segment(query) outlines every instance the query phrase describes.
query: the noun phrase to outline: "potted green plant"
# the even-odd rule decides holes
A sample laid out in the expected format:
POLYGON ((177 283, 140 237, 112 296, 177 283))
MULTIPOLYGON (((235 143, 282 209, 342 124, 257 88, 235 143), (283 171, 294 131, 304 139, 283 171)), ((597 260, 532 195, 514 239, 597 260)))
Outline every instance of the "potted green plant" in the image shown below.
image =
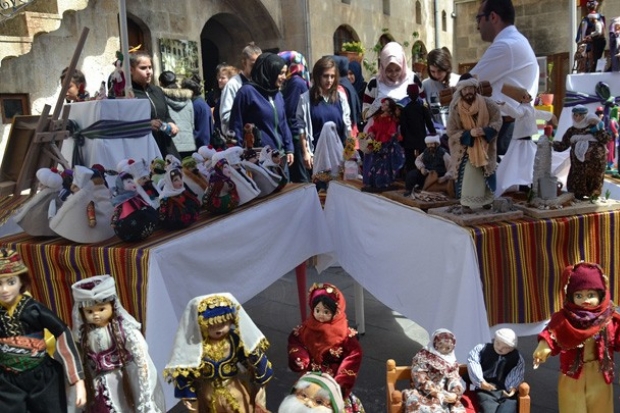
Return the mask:
POLYGON ((361 42, 357 41, 352 41, 348 42, 344 42, 341 47, 341 51, 337 54, 347 57, 351 61, 357 61, 361 63, 363 59, 363 55, 365 50, 361 42))

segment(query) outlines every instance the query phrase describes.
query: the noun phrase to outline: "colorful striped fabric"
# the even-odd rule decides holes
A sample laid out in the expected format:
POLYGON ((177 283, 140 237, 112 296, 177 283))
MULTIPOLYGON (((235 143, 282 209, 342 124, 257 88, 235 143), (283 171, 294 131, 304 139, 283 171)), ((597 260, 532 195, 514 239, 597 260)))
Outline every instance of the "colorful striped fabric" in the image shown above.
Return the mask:
POLYGON ((502 323, 532 323, 546 320, 562 307, 561 286, 561 274, 564 267, 582 260, 599 263, 610 278, 611 298, 616 303, 620 302, 619 291, 616 285, 616 274, 620 267, 620 254, 615 253, 620 246, 616 226, 620 221, 620 211, 607 212, 548 219, 533 220, 528 218, 514 221, 480 225, 470 227, 476 248, 489 322, 490 326, 502 323))
POLYGON ((203 210, 198 221, 183 231, 172 231, 158 230, 150 237, 143 242, 135 243, 124 242, 115 236, 104 242, 87 245, 77 244, 62 238, 33 237, 23 232, 0 239, 0 246, 17 250, 28 268, 32 281, 31 291, 34 298, 47 306, 70 326, 73 301, 71 290, 71 285, 80 279, 96 275, 111 274, 115 279, 119 296, 122 304, 128 312, 144 325, 146 324, 146 309, 148 278, 149 250, 156 246, 201 228, 223 217, 228 217, 287 192, 300 188, 304 184, 289 184, 278 193, 246 204, 223 216, 213 216, 203 210))

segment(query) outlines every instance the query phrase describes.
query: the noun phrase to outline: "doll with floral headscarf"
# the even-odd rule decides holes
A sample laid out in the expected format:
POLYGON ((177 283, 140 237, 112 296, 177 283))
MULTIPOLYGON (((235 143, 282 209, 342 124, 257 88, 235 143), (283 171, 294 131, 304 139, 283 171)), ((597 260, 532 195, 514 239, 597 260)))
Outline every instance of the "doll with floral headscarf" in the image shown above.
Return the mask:
POLYGON ((266 396, 265 387, 273 375, 271 364, 264 353, 270 344, 235 298, 230 293, 218 293, 193 298, 188 304, 182 316, 176 335, 171 358, 164 371, 164 376, 175 385, 175 397, 182 399, 187 407, 195 409, 200 413, 219 412, 252 413, 266 412, 266 396))
POLYGON ((459 400, 464 391, 459 372, 459 366, 454 353, 456 341, 454 334, 446 329, 438 329, 433 334, 427 346, 418 352, 413 358, 411 369, 412 389, 403 390, 404 412, 429 413, 464 413, 465 409, 459 400))
POLYGON ((365 411, 360 401, 352 392, 362 362, 362 349, 357 338, 357 331, 349 327, 346 315, 346 301, 340 290, 332 284, 322 283, 313 285, 309 292, 309 303, 312 315, 300 325, 294 328, 288 339, 288 356, 289 368, 293 371, 300 373, 305 373, 309 371, 318 371, 331 375, 341 387, 345 403, 345 412, 352 413, 365 411))
POLYGON ((159 217, 161 225, 168 230, 176 230, 186 228, 198 219, 201 206, 200 202, 194 193, 184 186, 182 170, 177 167, 171 165, 167 170, 163 180, 163 187, 160 193, 160 198, 159 217))
POLYGON ((559 355, 561 374, 558 381, 558 404, 560 413, 596 413, 613 411, 614 351, 620 351, 620 315, 616 311, 616 306, 610 299, 609 280, 599 265, 594 263, 581 262, 565 268, 562 274, 564 304, 563 308, 552 315, 549 323, 538 336, 539 343, 533 355, 535 369, 550 356, 559 355))
POLYGON ((161 413, 166 412, 162 389, 159 384, 156 369, 148 353, 148 348, 140 329, 140 325, 124 308, 118 298, 114 279, 109 275, 99 275, 80 280, 71 286, 74 301, 73 314, 73 330, 76 341, 80 347, 87 379, 88 401, 86 412, 101 413, 161 413))
POLYGON ((159 219, 157 211, 147 202, 148 196, 145 192, 143 197, 138 191, 138 185, 134 180, 132 174, 125 172, 121 172, 117 177, 111 200, 114 210, 111 220, 111 225, 116 235, 124 241, 139 241, 145 239, 152 234, 158 223, 159 219))
POLYGON ((235 183, 231 179, 232 170, 225 158, 219 160, 213 167, 209 180, 209 184, 204 194, 203 200, 203 204, 206 210, 214 214, 220 214, 230 212, 239 205, 239 197, 237 192, 235 183))

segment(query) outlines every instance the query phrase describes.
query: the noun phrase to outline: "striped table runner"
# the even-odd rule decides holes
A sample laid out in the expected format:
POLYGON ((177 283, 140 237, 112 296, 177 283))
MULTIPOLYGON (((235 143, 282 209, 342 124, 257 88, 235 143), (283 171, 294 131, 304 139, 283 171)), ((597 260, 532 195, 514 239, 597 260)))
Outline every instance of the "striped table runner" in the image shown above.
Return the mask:
POLYGON ((610 277, 611 297, 616 304, 620 301, 619 290, 616 284, 617 272, 620 268, 619 237, 616 226, 620 221, 620 210, 567 217, 535 220, 527 218, 515 221, 480 225, 469 227, 476 247, 488 317, 490 326, 501 323, 531 323, 545 320, 562 307, 560 291, 561 274, 564 267, 582 260, 599 263, 610 277))

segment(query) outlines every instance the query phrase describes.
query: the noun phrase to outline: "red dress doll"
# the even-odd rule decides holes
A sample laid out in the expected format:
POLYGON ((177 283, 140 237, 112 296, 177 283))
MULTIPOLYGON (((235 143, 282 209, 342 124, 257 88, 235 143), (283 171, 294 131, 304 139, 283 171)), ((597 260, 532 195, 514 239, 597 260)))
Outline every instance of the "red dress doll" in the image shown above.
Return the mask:
POLYGON ((295 328, 289 336, 288 345, 289 368, 295 372, 304 373, 311 371, 322 372, 331 375, 341 387, 345 401, 345 413, 364 412, 364 408, 359 400, 351 391, 355 383, 362 359, 362 350, 357 337, 357 332, 348 326, 346 315, 346 302, 341 292, 331 283, 313 284, 309 293, 309 302, 312 315, 299 326, 295 328))
MULTIPOLYGON (((377 113, 373 115, 372 122, 367 129, 367 133, 373 135, 375 140, 383 144, 390 142, 393 136, 399 134, 398 130, 399 120, 396 114, 396 108, 397 106, 394 100, 390 98, 384 98, 381 102, 381 108, 377 113)), ((401 140, 400 136, 398 136, 397 140, 401 140)))
POLYGON ((581 262, 565 269, 562 276, 565 295, 563 309, 553 314, 548 325, 538 336, 539 343, 533 355, 535 369, 551 355, 559 355, 561 374, 558 383, 559 413, 593 413, 613 411, 614 351, 620 351, 620 315, 616 311, 614 303, 610 301, 608 279, 598 264, 581 262))
POLYGON ((184 186, 181 169, 171 166, 165 174, 163 187, 160 196, 159 218, 163 227, 170 230, 182 229, 187 227, 198 220, 201 205, 195 194, 184 186))

